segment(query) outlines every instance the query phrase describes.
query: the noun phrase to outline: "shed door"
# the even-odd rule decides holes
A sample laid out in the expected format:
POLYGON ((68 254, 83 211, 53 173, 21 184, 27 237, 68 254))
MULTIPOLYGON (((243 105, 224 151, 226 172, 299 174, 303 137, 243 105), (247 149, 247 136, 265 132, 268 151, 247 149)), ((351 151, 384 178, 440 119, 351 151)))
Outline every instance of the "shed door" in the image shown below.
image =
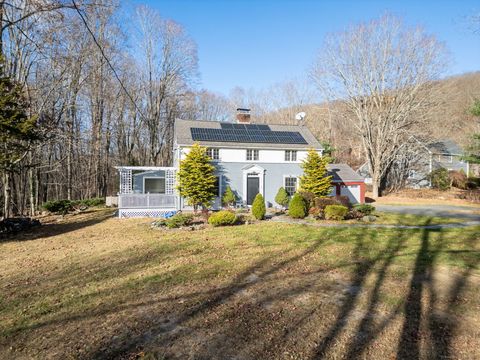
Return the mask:
POLYGON ((341 187, 341 191, 340 195, 344 196, 348 196, 349 200, 352 204, 360 203, 360 185, 342 185, 341 187))

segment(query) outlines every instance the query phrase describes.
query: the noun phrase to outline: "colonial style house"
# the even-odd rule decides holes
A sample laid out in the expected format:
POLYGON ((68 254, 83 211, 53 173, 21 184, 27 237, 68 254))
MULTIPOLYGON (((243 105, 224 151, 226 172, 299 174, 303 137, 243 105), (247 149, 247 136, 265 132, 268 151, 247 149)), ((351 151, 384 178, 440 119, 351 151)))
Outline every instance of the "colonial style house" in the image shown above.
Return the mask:
MULTIPOLYGON (((463 160, 463 151, 458 144, 451 140, 447 139, 431 142, 426 142, 412 136, 405 145, 405 147, 408 153, 403 155, 400 161, 395 161, 393 171, 401 175, 405 187, 412 188, 427 188, 431 186, 429 175, 433 170, 440 168, 444 168, 448 170, 461 171, 468 175, 470 171, 470 165, 467 161, 463 160)), ((372 180, 369 170, 368 163, 364 163, 357 171, 361 176, 365 178, 365 183, 369 184, 372 180)))
MULTIPOLYGON (((195 143, 207 147, 207 153, 215 164, 217 177, 216 196, 213 207, 218 210, 221 206, 221 198, 227 186, 230 186, 238 199, 237 206, 250 206, 258 193, 263 194, 267 207, 275 206, 274 198, 279 188, 283 186, 291 196, 299 188, 299 178, 303 172, 300 164, 306 157, 309 149, 313 149, 322 155, 323 147, 304 124, 294 125, 252 124, 248 109, 237 109, 237 123, 206 121, 176 120, 174 130, 174 162, 172 168, 134 167, 117 167, 120 173, 119 217, 144 216, 161 216, 170 211, 190 209, 185 200, 176 195, 175 186, 175 174, 180 164, 195 143)), ((347 195, 352 203, 363 203, 365 195, 364 179, 345 164, 330 164, 328 169, 332 176, 332 195, 347 195)))

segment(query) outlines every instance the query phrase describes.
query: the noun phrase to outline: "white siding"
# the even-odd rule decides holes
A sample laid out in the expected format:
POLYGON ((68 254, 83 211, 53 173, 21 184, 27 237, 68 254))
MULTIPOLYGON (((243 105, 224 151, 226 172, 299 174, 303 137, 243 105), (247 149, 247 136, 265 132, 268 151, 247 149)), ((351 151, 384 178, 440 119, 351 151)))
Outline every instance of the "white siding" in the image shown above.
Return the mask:
MULTIPOLYGON (((220 148, 219 153, 219 162, 238 163, 243 162, 243 163, 247 162, 250 163, 254 162, 265 163, 301 163, 305 159, 307 155, 307 151, 303 150, 297 150, 297 161, 285 161, 285 150, 278 150, 264 149, 266 150, 259 149, 259 161, 246 161, 246 149, 220 148)), ((190 151, 190 148, 184 147, 186 148, 182 148, 181 155, 181 159, 184 159, 186 154, 190 151)))

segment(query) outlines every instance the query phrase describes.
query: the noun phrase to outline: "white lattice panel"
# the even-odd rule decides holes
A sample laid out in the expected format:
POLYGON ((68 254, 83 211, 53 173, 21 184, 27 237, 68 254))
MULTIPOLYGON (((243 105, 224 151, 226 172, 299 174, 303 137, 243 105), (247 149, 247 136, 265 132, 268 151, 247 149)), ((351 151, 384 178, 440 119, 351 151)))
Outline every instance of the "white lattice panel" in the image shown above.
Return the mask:
POLYGON ((168 196, 169 195, 175 194, 176 173, 175 169, 167 169, 165 172, 165 183, 166 185, 165 192, 168 196))
POLYGON ((121 170, 120 173, 120 194, 127 194, 132 193, 132 171, 130 170, 121 170))
POLYGON ((178 211, 174 210, 169 210, 147 209, 119 209, 119 218, 140 218, 144 217, 153 218, 162 218, 169 217, 173 215, 178 211))

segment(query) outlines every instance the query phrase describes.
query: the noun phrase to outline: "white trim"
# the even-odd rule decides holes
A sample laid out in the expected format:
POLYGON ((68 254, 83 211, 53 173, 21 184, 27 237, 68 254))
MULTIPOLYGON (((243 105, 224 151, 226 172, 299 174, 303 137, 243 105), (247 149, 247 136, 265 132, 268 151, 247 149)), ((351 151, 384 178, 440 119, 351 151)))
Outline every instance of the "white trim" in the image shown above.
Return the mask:
POLYGON ((174 167, 164 167, 146 166, 115 166, 114 168, 118 170, 138 170, 149 171, 164 170, 168 170, 177 169, 174 167))
POLYGON ((143 189, 142 187, 143 192, 141 193, 146 194, 148 194, 145 191, 145 179, 164 179, 164 192, 162 193, 155 193, 158 194, 166 194, 166 177, 164 176, 144 176, 143 179, 143 189))
POLYGON ((255 164, 256 165, 248 165, 244 167, 243 168, 243 174, 242 199, 246 204, 247 202, 247 180, 248 174, 255 173, 257 173, 257 175, 259 179, 259 192, 265 199, 264 187, 265 169, 255 164))

